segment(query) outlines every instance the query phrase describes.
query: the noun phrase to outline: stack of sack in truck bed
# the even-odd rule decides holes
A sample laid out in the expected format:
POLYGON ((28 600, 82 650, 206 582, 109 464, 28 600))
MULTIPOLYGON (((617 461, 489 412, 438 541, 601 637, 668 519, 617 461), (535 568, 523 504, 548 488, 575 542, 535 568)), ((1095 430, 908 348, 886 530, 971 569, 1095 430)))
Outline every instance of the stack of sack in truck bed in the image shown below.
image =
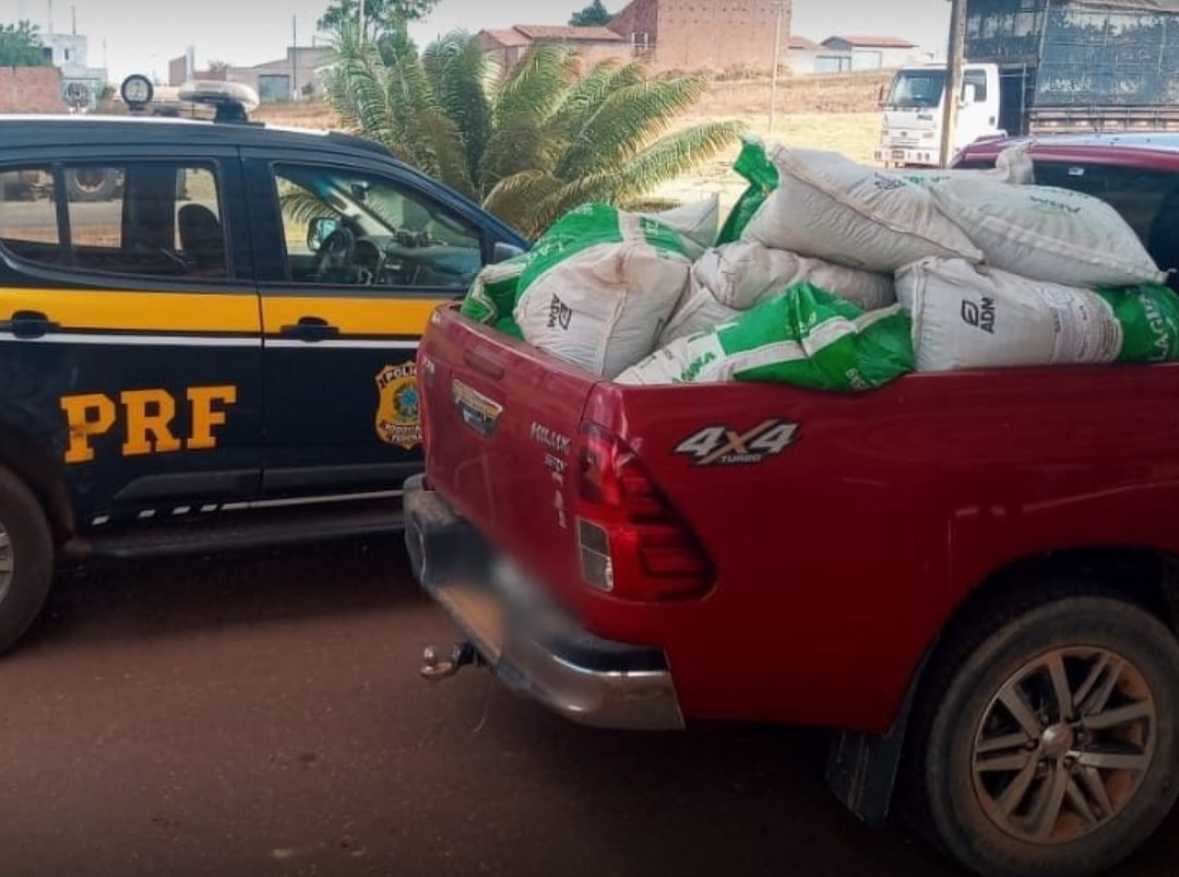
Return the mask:
POLYGON ((721 230, 716 200, 661 214, 630 213, 603 205, 585 205, 557 222, 526 255, 483 271, 463 306, 464 314, 614 381, 643 385, 773 380, 816 389, 850 392, 875 389, 908 372, 990 367, 1179 360, 1179 298, 1161 284, 1165 279, 1127 223, 1104 202, 1072 191, 1036 186, 1029 144, 1004 151, 993 170, 883 171, 862 166, 835 153, 778 148, 768 155, 759 142, 749 140, 735 165, 751 184, 721 230))

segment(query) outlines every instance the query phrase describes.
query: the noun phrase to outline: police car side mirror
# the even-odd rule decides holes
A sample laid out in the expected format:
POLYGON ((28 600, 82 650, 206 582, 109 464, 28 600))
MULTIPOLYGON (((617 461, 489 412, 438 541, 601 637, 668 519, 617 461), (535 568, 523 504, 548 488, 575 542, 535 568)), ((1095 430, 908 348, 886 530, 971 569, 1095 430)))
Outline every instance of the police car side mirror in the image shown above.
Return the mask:
POLYGON ((309 225, 307 239, 308 249, 312 252, 318 252, 328 237, 340 228, 340 220, 330 217, 316 217, 309 225))
POLYGON ((501 241, 495 244, 491 260, 493 264, 499 264, 523 254, 525 251, 518 247, 501 241))

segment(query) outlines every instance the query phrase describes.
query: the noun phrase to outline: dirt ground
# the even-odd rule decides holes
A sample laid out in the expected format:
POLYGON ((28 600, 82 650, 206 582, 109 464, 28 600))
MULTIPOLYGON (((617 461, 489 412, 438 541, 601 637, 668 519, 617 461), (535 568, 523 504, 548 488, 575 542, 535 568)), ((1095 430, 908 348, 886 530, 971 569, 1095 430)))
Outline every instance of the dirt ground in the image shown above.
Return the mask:
MULTIPOLYGON (((746 123, 749 133, 762 137, 768 145, 780 143, 803 148, 827 149, 841 152, 858 161, 871 162, 879 134, 880 116, 877 107, 881 88, 892 78, 890 73, 870 72, 825 76, 787 77, 780 82, 775 103, 776 121, 772 131, 769 122, 772 85, 768 79, 714 82, 710 94, 679 122, 684 127, 713 120, 736 119, 746 123)), ((653 196, 688 202, 720 194, 722 208, 728 210, 744 190, 746 184, 731 168, 740 148, 738 143, 691 175, 662 186, 653 196)), ((338 121, 323 103, 310 103, 262 107, 254 116, 260 120, 293 127, 332 128, 338 121)))

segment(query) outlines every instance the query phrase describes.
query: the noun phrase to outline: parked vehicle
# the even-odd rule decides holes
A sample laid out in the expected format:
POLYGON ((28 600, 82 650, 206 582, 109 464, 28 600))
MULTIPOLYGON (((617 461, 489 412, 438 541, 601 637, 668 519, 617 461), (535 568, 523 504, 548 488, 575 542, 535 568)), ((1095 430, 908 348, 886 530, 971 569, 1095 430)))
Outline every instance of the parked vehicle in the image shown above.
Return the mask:
MULTIPOLYGON (((848 808, 873 825, 899 811, 960 864, 987 877, 1079 877, 1109 869, 1157 830, 1179 795, 1179 446, 1171 407, 1179 392, 1179 366, 1099 366, 914 374, 868 395, 825 394, 768 384, 624 386, 601 379, 443 308, 433 314, 419 354, 427 470, 407 485, 407 544, 422 587, 453 617, 462 637, 452 651, 429 650, 422 673, 441 679, 469 664, 487 664, 505 684, 576 722, 615 729, 676 730, 704 721, 783 723, 835 729, 827 782, 848 808)), ((1179 136, 1047 137, 1034 146, 1037 180, 1099 195, 1126 215, 1163 267, 1177 267, 1173 210, 1179 199, 1179 136)), ((965 151, 961 166, 988 166, 1011 141, 991 141, 965 151)))
MULTIPOLYGON (((420 332, 437 304, 461 296, 482 265, 520 252, 528 242, 470 201, 406 166, 372 142, 337 134, 295 132, 227 122, 73 116, 0 119, 0 428, 0 650, 15 643, 38 613, 50 585, 55 553, 125 558, 396 531, 401 527, 400 487, 422 464, 414 358, 420 332), (73 175, 112 175, 123 181, 117 195, 102 202, 78 196, 67 183, 73 175), (34 175, 55 181, 41 199, 10 198, 10 182, 34 175)), ((231 88, 208 92, 224 117, 238 121, 231 88)))
MULTIPOLYGON (((1179 59, 1170 51, 1167 33, 1179 24, 1179 4, 1118 0, 969 0, 963 89, 958 99, 954 150, 958 150, 980 138, 991 136, 1114 131, 1170 130, 1179 129, 1179 115, 1174 96, 1179 83, 1179 59)), ((947 71, 943 64, 908 66, 898 70, 890 88, 882 96, 883 111, 881 141, 875 155, 879 164, 931 168, 940 164, 947 71)))

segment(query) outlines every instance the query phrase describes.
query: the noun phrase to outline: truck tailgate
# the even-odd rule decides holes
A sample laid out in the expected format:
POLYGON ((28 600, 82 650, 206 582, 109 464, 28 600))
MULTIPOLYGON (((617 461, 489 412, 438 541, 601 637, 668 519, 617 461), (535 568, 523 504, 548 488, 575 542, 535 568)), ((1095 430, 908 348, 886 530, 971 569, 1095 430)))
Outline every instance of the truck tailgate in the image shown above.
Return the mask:
POLYGON ((584 407, 599 378, 461 316, 456 308, 444 308, 434 313, 419 356, 427 466, 431 486, 447 497, 457 511, 507 554, 528 559, 530 573, 565 583, 574 571, 572 508, 572 455, 584 407))

